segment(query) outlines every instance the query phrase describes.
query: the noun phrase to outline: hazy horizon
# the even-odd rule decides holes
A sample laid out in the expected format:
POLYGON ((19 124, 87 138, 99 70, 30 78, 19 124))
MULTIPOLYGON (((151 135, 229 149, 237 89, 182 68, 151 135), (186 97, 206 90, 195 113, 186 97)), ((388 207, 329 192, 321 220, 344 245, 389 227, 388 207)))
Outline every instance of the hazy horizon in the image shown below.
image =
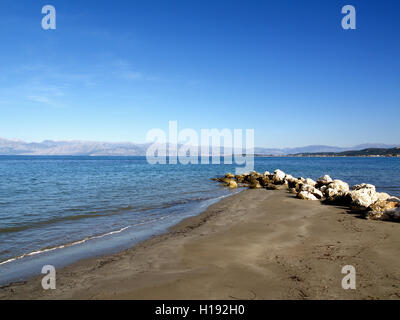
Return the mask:
POLYGON ((107 1, 51 1, 57 11, 57 29, 42 30, 42 4, 33 1, 25 3, 6 0, 0 6, 0 35, 2 39, 0 87, 0 136, 29 141, 58 140, 72 140, 145 143, 147 132, 155 127, 167 131, 169 120, 177 120, 180 128, 191 128, 197 132, 204 128, 254 129, 255 145, 276 148, 310 145, 352 146, 366 142, 396 144, 400 139, 400 107, 400 62, 398 58, 400 21, 397 16, 400 2, 388 0, 383 2, 351 1, 357 12, 357 29, 345 30, 341 27, 343 1, 253 1, 251 5, 241 1, 138 1, 116 1, 111 4, 107 1))

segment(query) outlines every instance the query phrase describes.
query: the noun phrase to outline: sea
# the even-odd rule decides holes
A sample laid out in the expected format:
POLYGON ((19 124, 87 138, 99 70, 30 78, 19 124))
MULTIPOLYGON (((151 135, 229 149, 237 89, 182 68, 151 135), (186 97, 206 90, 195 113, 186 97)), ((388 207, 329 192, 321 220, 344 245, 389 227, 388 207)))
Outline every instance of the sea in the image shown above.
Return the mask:
MULTIPOLYGON (((20 281, 41 273, 43 266, 50 265, 58 268, 85 258, 101 256, 121 251, 155 235, 162 233, 185 218, 199 214, 212 204, 241 190, 229 190, 211 179, 229 172, 235 172, 236 164, 213 164, 149 164, 145 157, 98 157, 76 156, 0 156, 0 285, 20 281)), ((341 179, 352 185, 365 182, 375 185, 378 191, 400 197, 400 158, 322 157, 255 157, 255 170, 263 173, 280 169, 294 176, 316 179, 328 173, 333 179, 341 179)))

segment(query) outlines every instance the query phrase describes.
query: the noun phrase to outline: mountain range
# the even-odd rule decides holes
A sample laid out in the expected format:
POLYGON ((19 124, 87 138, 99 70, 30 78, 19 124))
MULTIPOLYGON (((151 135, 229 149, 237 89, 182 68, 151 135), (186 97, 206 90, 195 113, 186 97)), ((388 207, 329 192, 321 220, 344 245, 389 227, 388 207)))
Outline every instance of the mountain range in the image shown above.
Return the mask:
MULTIPOLYGON (((70 155, 93 156, 142 156, 146 155, 146 150, 152 143, 139 144, 128 142, 121 143, 103 142, 77 141, 58 141, 46 140, 42 142, 27 142, 16 140, 4 139, 0 138, 0 155, 70 155)), ((255 148, 254 153, 258 155, 274 155, 274 156, 305 153, 340 152, 352 150, 361 150, 369 148, 393 148, 400 145, 376 143, 369 143, 346 147, 341 147, 321 145, 315 145, 293 148, 255 148)))

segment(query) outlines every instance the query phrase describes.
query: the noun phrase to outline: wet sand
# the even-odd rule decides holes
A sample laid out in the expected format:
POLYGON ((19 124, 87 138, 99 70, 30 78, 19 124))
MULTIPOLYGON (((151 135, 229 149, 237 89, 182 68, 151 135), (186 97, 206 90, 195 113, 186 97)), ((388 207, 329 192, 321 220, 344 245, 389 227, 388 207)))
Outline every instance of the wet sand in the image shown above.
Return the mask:
POLYGON ((317 201, 306 201, 297 199, 286 191, 261 190, 246 190, 236 195, 226 198, 211 206, 201 215, 187 219, 170 229, 168 233, 155 237, 119 254, 79 262, 57 271, 57 289, 45 291, 41 286, 41 277, 36 277, 26 282, 13 284, 0 289, 0 299, 400 299, 400 223, 368 221, 347 212, 346 208, 324 205, 317 201), (341 285, 344 275, 341 271, 344 265, 353 265, 356 270, 356 290, 344 290, 341 285))

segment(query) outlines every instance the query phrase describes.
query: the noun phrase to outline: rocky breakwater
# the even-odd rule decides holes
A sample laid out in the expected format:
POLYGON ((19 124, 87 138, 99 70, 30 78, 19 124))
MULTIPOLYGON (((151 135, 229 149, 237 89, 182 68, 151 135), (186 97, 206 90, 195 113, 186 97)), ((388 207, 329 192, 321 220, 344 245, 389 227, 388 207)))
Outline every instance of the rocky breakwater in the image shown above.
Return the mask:
POLYGON ((374 185, 364 183, 355 185, 351 187, 345 182, 341 180, 334 180, 328 175, 321 176, 316 182, 313 179, 300 177, 296 178, 278 169, 271 173, 267 171, 262 174, 255 171, 248 173, 237 175, 228 172, 224 177, 212 178, 230 188, 247 187, 251 189, 286 190, 296 195, 299 199, 315 201, 320 201, 328 204, 346 206, 351 210, 362 213, 366 219, 375 220, 383 220, 400 222, 400 199, 385 193, 377 192, 374 185))

